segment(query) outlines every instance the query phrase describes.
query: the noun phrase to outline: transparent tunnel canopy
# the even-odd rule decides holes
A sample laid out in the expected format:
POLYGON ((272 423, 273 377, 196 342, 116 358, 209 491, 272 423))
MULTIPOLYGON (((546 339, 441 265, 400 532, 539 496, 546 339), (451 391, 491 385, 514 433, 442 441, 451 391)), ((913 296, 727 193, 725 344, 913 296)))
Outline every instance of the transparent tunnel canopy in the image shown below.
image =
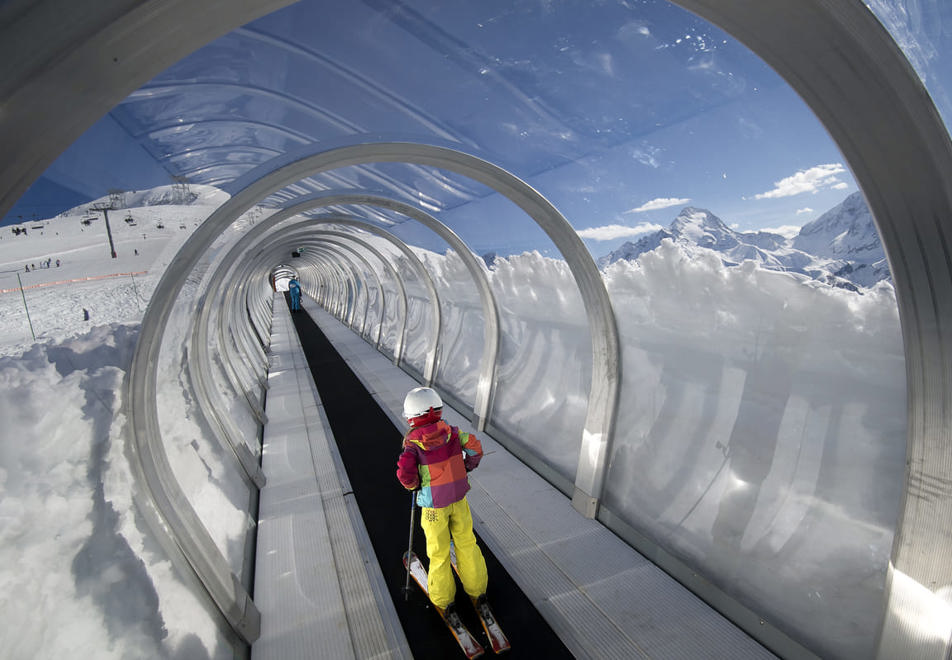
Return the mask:
MULTIPOLYGON (((143 150, 168 173, 234 193, 299 156, 348 145, 405 141, 450 147, 486 160, 520 178, 555 206, 581 238, 608 290, 620 341, 621 382, 601 517, 621 535, 673 555, 740 604, 823 657, 871 657, 882 614, 886 573, 901 503, 906 443, 905 369, 897 303, 877 230, 844 158, 806 105, 768 66, 727 33, 667 2, 471 2, 303 0, 230 33, 178 62, 125 99, 102 122, 123 134, 123 148, 143 150)), ((524 210, 486 184, 426 163, 372 162, 312 173, 261 198, 260 205, 277 209, 306 198, 357 193, 382 196, 428 212, 459 236, 482 264, 498 306, 500 341, 488 427, 569 494, 579 468, 592 381, 592 336, 585 304, 563 255, 524 210)), ((436 285, 441 315, 436 385, 466 405, 476 400, 478 369, 485 341, 485 307, 458 254, 415 219, 374 204, 341 203, 308 213, 313 219, 340 213, 386 230, 412 247, 436 285)), ((433 298, 414 264, 390 242, 343 225, 314 225, 358 236, 378 249, 392 269, 364 250, 380 284, 358 263, 359 282, 348 289, 357 330, 392 358, 401 342, 400 296, 407 301, 402 367, 421 377, 432 345, 433 298)), ((951 116, 950 3, 866 0, 867 6, 890 31, 926 86, 947 126, 951 116)), ((90 145, 79 143, 44 176, 94 186, 75 156, 90 145)), ((340 276, 325 265, 315 270, 330 283, 340 276)), ((320 250, 324 263, 340 252, 320 250)))

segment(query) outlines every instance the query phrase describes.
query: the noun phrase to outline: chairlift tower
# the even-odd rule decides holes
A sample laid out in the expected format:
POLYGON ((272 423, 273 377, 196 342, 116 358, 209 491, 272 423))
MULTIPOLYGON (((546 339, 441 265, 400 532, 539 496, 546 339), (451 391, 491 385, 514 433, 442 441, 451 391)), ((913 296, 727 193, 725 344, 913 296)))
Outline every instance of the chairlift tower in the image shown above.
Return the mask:
POLYGON ((91 211, 101 211, 104 217, 107 234, 111 256, 113 258, 117 258, 117 254, 114 246, 108 215, 108 210, 114 208, 113 203, 102 203, 94 205, 88 208, 91 211))
POLYGON ((191 193, 189 180, 186 176, 180 175, 171 175, 172 187, 175 199, 180 203, 187 203, 190 201, 191 193))

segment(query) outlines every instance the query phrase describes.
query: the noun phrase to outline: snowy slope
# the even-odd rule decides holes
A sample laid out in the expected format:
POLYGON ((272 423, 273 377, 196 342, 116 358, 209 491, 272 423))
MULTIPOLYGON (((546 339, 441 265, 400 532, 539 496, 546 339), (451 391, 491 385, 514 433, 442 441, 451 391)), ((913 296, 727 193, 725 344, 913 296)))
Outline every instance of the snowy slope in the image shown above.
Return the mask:
POLYGON ((112 259, 103 212, 88 212, 88 207, 111 202, 107 197, 65 212, 53 218, 2 227, 0 234, 0 355, 18 353, 33 343, 30 325, 38 340, 67 337, 101 323, 137 322, 160 275, 179 247, 212 210, 228 199, 228 195, 213 187, 192 186, 185 198, 170 185, 148 191, 124 193, 108 215, 116 257, 112 259), (90 313, 90 321, 84 321, 83 308, 90 313))

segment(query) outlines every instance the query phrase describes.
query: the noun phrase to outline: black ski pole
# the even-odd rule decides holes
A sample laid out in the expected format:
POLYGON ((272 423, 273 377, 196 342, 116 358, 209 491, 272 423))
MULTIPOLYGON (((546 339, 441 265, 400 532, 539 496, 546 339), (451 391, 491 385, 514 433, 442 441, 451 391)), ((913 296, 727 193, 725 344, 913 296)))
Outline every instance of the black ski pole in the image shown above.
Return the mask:
POLYGON ((416 491, 411 491, 410 495, 411 503, 409 537, 407 556, 407 571, 404 589, 405 600, 408 600, 410 579, 410 561, 413 549, 413 540, 415 523, 416 495, 416 491))

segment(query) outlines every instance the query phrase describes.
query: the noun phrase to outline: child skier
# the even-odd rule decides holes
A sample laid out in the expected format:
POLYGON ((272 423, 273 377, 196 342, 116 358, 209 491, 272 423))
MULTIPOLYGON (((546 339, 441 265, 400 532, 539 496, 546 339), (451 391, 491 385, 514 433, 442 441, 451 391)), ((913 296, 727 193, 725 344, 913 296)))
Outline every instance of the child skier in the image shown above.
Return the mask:
POLYGON ((450 540, 454 541, 458 570, 463 587, 481 614, 491 615, 485 596, 488 580, 486 565, 474 535, 471 513, 465 494, 470 490, 467 473, 477 467, 482 457, 482 447, 475 435, 463 432, 442 421, 442 400, 434 390, 422 386, 410 391, 405 398, 403 414, 410 426, 403 442, 403 450, 398 460, 397 478, 407 490, 420 489, 415 499, 421 508, 421 525, 425 534, 429 561, 428 590, 431 601, 448 621, 456 615, 454 604, 456 589, 450 559, 450 540))
POLYGON ((291 308, 292 312, 298 311, 302 308, 300 307, 301 289, 297 279, 291 279, 289 283, 289 289, 291 300, 291 308))

